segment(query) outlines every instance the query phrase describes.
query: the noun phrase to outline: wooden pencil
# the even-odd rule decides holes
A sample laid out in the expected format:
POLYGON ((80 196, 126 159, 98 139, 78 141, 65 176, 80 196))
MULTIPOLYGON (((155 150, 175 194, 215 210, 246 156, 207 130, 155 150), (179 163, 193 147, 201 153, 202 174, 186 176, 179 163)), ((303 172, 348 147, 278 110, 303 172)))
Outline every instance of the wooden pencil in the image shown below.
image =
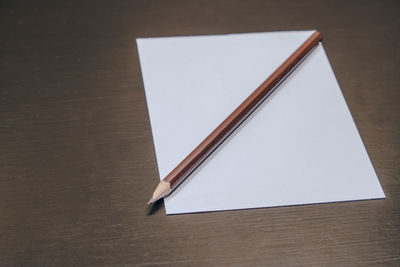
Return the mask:
POLYGON ((288 57, 282 65, 277 69, 250 95, 211 133, 178 165, 158 184, 148 204, 150 204, 168 195, 200 165, 215 149, 219 145, 252 113, 259 105, 264 100, 276 89, 279 85, 302 61, 310 52, 322 39, 321 34, 316 30, 295 52, 288 57))

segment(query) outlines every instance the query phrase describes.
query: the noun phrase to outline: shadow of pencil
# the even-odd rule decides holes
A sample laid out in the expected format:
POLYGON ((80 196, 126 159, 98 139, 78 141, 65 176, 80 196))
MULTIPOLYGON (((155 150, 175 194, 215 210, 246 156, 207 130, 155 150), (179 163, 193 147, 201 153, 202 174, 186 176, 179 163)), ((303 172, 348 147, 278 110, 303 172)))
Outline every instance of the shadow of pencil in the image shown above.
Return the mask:
POLYGON ((147 209, 147 216, 150 216, 158 212, 162 207, 164 202, 163 199, 160 199, 158 200, 154 203, 148 206, 147 209))

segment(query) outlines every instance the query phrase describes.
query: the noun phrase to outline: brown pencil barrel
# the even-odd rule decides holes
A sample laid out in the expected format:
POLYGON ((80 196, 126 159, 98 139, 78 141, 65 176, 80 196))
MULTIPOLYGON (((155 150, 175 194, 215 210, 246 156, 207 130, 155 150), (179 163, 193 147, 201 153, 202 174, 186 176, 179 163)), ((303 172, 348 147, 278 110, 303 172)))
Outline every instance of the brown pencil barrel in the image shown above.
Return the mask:
POLYGON ((172 189, 174 188, 188 176, 217 146, 247 117, 274 89, 302 60, 322 38, 321 34, 317 30, 272 74, 246 99, 205 139, 173 170, 162 180, 170 183, 172 189))

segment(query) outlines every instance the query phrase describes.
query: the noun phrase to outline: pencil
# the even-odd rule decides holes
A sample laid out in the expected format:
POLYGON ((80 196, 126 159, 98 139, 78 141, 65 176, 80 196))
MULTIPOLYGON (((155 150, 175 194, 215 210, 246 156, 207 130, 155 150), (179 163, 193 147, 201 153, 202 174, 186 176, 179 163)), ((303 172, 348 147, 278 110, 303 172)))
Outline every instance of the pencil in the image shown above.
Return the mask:
POLYGON ((276 89, 279 85, 302 61, 322 39, 321 34, 316 30, 297 50, 286 59, 282 65, 277 69, 250 95, 212 132, 180 163, 158 184, 148 204, 148 205, 168 195, 198 167, 241 123, 276 89))

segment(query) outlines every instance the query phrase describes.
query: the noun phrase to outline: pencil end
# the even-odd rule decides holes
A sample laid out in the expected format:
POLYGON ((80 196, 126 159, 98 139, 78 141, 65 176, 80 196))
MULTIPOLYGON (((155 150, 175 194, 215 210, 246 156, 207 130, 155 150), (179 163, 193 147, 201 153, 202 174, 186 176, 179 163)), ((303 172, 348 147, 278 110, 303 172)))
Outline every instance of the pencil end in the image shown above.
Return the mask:
POLYGON ((151 198, 148 203, 148 205, 149 205, 155 202, 171 193, 172 189, 171 191, 170 183, 169 182, 161 181, 158 185, 151 198))

